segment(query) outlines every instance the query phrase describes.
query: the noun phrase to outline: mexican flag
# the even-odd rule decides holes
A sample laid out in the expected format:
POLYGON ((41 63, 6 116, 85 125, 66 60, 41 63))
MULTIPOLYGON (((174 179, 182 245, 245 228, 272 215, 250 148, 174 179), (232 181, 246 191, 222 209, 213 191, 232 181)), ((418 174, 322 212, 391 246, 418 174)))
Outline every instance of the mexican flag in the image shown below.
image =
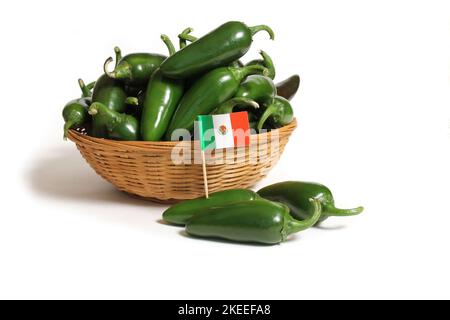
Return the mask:
POLYGON ((201 150, 212 149, 217 149, 235 147, 239 147, 249 145, 250 137, 248 114, 245 112, 237 112, 228 114, 212 115, 204 115, 198 116, 198 125, 200 136, 201 150))

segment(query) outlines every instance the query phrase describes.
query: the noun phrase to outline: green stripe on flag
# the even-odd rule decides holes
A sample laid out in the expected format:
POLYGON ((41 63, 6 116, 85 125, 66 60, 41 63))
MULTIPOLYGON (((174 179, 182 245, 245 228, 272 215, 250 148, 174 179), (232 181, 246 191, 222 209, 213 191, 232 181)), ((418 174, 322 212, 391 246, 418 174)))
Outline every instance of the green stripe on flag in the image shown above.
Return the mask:
POLYGON ((213 120, 211 115, 199 115, 198 118, 199 127, 200 139, 201 150, 212 149, 216 148, 215 147, 215 140, 213 120))

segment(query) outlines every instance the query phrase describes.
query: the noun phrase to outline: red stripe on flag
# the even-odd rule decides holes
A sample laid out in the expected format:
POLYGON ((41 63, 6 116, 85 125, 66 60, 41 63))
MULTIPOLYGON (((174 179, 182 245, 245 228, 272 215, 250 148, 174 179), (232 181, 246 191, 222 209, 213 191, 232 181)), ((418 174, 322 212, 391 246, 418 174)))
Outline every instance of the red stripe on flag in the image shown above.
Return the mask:
POLYGON ((240 112, 231 113, 230 116, 231 123, 233 131, 235 147, 239 147, 246 146, 250 144, 250 133, 249 126, 248 113, 244 111, 240 112))

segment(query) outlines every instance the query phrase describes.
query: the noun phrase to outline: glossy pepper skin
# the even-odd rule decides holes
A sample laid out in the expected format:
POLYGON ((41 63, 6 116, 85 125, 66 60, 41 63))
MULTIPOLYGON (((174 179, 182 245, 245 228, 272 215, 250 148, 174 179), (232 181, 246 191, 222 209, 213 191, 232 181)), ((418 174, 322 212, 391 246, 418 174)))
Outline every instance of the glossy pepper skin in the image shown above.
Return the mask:
POLYGON ((89 122, 88 109, 91 103, 91 92, 88 85, 87 87, 83 80, 79 79, 78 81, 82 94, 81 98, 72 100, 65 105, 62 112, 62 115, 65 122, 64 127, 64 139, 66 139, 69 130, 73 128, 81 128, 85 126, 89 122))
POLYGON ((308 219, 311 217, 313 210, 309 201, 310 198, 315 198, 320 201, 322 208, 322 215, 318 222, 319 223, 331 216, 352 216, 360 214, 363 210, 363 207, 361 207, 350 209, 339 209, 335 207, 333 196, 331 192, 326 186, 316 183, 293 181, 287 181, 268 186, 258 191, 258 194, 262 197, 266 199, 283 203, 289 207, 291 215, 295 218, 301 220, 308 219))
MULTIPOLYGON (((178 36, 180 40, 180 49, 182 49, 187 46, 187 41, 194 42, 198 40, 198 38, 191 35, 189 34, 194 30, 191 28, 187 28, 178 36)), ((244 63, 241 62, 243 61, 237 60, 236 60, 229 64, 230 67, 234 67, 239 68, 244 67, 244 63)))
POLYGON ((213 207, 197 215, 195 215, 186 223, 186 232, 190 235, 199 237, 218 238, 240 242, 252 242, 266 244, 276 244, 285 241, 290 234, 302 231, 311 227, 317 222, 321 215, 320 201, 312 199, 311 200, 315 208, 314 214, 308 219, 303 221, 296 220, 289 215, 289 209, 286 205, 265 200, 258 200, 239 202, 223 206, 213 207))
MULTIPOLYGON (((169 123, 184 93, 184 80, 171 79, 162 75, 160 69, 157 69, 149 81, 145 94, 143 105, 143 111, 141 119, 141 136, 144 141, 160 141, 164 135, 169 125, 169 123)), ((175 49, 172 43, 168 37, 163 34, 161 37, 168 47, 170 56, 175 53, 175 49)))
POLYGON ((104 72, 108 77, 125 81, 130 86, 134 87, 145 86, 149 80, 151 76, 167 57, 159 54, 145 53, 133 53, 123 57, 116 66, 113 71, 108 71, 109 64, 114 60, 110 57, 104 62, 104 72))
POLYGON ((261 130, 266 122, 266 121, 270 119, 270 124, 277 128, 277 127, 281 127, 291 123, 294 117, 293 114, 293 110, 291 105, 288 100, 280 96, 276 96, 270 104, 266 108, 264 112, 259 119, 257 129, 261 130))
POLYGON ((283 97, 288 100, 292 100, 299 88, 300 84, 300 78, 298 75, 294 75, 281 82, 276 84, 277 91, 277 95, 283 97))
POLYGON ((88 109, 91 102, 91 99, 87 97, 81 98, 73 100, 67 103, 63 109, 62 114, 65 122, 64 129, 64 139, 66 139, 69 130, 73 128, 80 128, 84 126, 89 120, 88 113, 88 109))
MULTIPOLYGON (((241 22, 231 21, 220 26, 206 35, 198 39, 194 38, 196 40, 166 60, 161 65, 161 70, 164 75, 173 78, 184 79, 213 69, 219 67, 227 66, 244 55, 249 49, 252 42, 253 35, 262 30, 268 32, 272 40, 274 37, 273 31, 268 26, 261 26, 249 27, 241 22)), ((187 35, 187 40, 192 40, 191 36, 187 35)), ((183 37, 182 33, 179 38, 183 37)))
POLYGON ((167 209, 163 214, 163 220, 168 223, 178 225, 185 225, 193 216, 202 212, 212 207, 221 206, 237 202, 250 201, 261 199, 256 192, 246 189, 235 189, 217 192, 209 194, 209 198, 203 198, 205 197, 185 201, 176 204, 167 209))
MULTIPOLYGON (((102 75, 96 82, 93 91, 92 102, 98 102, 102 104, 112 111, 119 112, 124 112, 126 107, 126 102, 127 96, 122 83, 119 81, 111 78, 106 75, 102 75)), ((106 138, 107 136, 105 125, 101 120, 102 119, 98 117, 93 119, 92 126, 92 136, 100 138, 106 138)))
POLYGON ((213 111, 212 114, 228 114, 234 112, 234 108, 239 106, 242 109, 250 108, 254 109, 258 109, 260 105, 256 102, 252 100, 245 98, 234 98, 225 102, 213 111))
POLYGON ((261 104, 270 103, 276 95, 276 89, 275 85, 271 79, 263 75, 250 75, 243 81, 239 87, 235 97, 245 98, 253 100, 261 104))
POLYGON ((258 66, 250 66, 241 68, 224 67, 212 70, 196 81, 188 91, 184 95, 180 102, 178 107, 173 116, 165 136, 165 140, 170 140, 173 132, 177 129, 186 129, 192 131, 196 119, 198 115, 205 115, 209 114, 217 107, 226 101, 232 98, 236 93, 242 80, 249 75, 257 73, 263 73, 267 71, 264 67, 258 66))
POLYGON ((92 115, 93 119, 98 119, 104 124, 107 136, 107 138, 116 140, 135 141, 139 139, 139 124, 136 118, 130 115, 113 111, 109 109, 101 103, 96 102, 91 104, 89 108, 89 114, 92 115))
POLYGON ((276 75, 276 70, 273 61, 269 55, 264 51, 260 49, 260 54, 262 57, 262 59, 253 60, 247 63, 246 65, 259 65, 263 66, 267 68, 269 72, 268 75, 269 78, 274 79, 276 75))

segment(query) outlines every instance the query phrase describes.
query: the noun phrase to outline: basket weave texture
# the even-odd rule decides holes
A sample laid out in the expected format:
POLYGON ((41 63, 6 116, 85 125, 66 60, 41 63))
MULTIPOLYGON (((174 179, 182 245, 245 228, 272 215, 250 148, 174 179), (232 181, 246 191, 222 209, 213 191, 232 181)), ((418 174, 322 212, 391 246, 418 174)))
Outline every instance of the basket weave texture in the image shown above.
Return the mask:
MULTIPOLYGON (((71 129, 69 139, 75 143, 82 156, 99 175, 111 183, 119 190, 157 202, 168 203, 204 196, 204 189, 201 153, 198 141, 176 142, 169 142, 119 141, 90 137, 71 129)), ((252 135, 250 139, 250 146, 206 152, 207 173, 209 192, 213 192, 237 188, 248 188, 260 181, 277 162, 297 124, 295 118, 292 123, 279 129, 264 133, 252 135)))

